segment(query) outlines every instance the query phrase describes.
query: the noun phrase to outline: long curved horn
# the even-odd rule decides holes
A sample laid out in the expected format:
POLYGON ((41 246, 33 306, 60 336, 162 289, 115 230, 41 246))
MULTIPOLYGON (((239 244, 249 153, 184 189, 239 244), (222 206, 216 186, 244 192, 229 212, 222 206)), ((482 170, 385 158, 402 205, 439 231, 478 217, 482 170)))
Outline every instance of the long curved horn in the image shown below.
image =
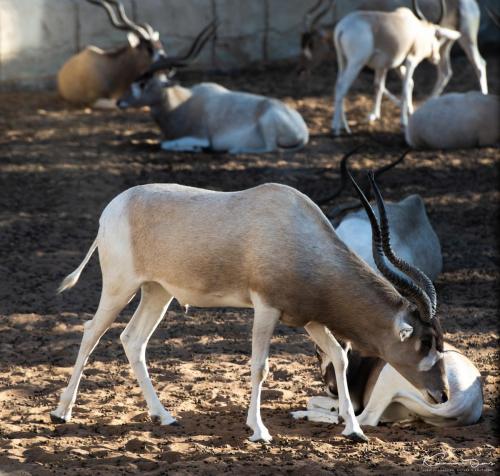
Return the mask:
POLYGON ((413 11, 417 17, 418 18, 421 20, 426 20, 426 18, 420 8, 418 4, 418 0, 412 0, 412 7, 413 11))
POLYGON ((426 321, 432 321, 432 304, 426 293, 412 282, 406 278, 397 274, 386 265, 384 254, 380 227, 375 214, 368 200, 361 189, 356 182, 348 170, 348 175, 353 185, 368 216, 371 225, 372 233, 372 251, 374 260, 377 267, 383 276, 391 282, 402 295, 416 304, 421 318, 426 321))
POLYGON ((435 288, 432 282, 421 270, 395 255, 390 243, 390 237, 389 224, 384 201, 379 188, 372 173, 369 173, 369 179, 376 199, 380 217, 380 227, 382 238, 382 242, 384 253, 388 260, 398 269, 408 276, 425 291, 432 305, 432 318, 435 315, 437 307, 437 297, 435 288))
MULTIPOLYGON (((415 14, 420 20, 430 21, 425 16, 421 10, 418 3, 418 0, 412 0, 412 7, 415 14)), ((440 12, 439 19, 434 23, 439 24, 440 24, 446 14, 446 7, 445 0, 440 0, 440 12)))
MULTIPOLYGON (((340 164, 341 178, 340 177, 341 182, 338 188, 328 196, 316 201, 319 206, 321 206, 329 202, 339 196, 344 189, 346 185, 348 179, 347 170, 347 162, 350 157, 364 147, 364 144, 361 144, 348 152, 342 159, 340 164)), ((391 169, 404 160, 406 156, 413 149, 408 148, 394 161, 375 170, 374 174, 376 178, 391 169)))
POLYGON ((487 13, 496 26, 500 28, 500 16, 499 14, 495 12, 487 6, 485 8, 487 13))
POLYGON ((322 4, 325 0, 318 0, 313 7, 309 9, 306 13, 304 17, 304 30, 307 31, 311 31, 312 17, 316 11, 322 4))
POLYGON ((340 165, 340 184, 337 189, 328 196, 316 201, 317 204, 321 206, 329 202, 339 196, 344 189, 348 178, 347 172, 347 163, 349 158, 363 148, 365 144, 360 144, 349 151, 345 154, 341 160, 340 165))
POLYGON ((197 57, 207 42, 215 35, 217 27, 217 22, 213 21, 202 30, 195 39, 188 52, 182 56, 161 58, 151 65, 146 74, 151 75, 151 74, 161 70, 170 69, 176 67, 180 67, 187 66, 188 63, 197 57))
POLYGON ((308 31, 313 31, 319 21, 328 13, 333 3, 333 0, 329 0, 328 5, 318 13, 317 14, 312 20, 310 24, 310 27, 308 31))
POLYGON ((103 7, 105 9, 112 24, 118 29, 126 31, 132 31, 148 42, 151 38, 147 30, 147 29, 135 23, 127 17, 124 7, 118 0, 87 0, 87 2, 103 7), (118 18, 116 13, 111 5, 115 6, 118 13, 118 18))
POLYGON ((440 0, 440 14, 439 18, 436 22, 437 26, 438 25, 441 23, 445 16, 447 12, 446 9, 446 5, 445 0, 440 0))

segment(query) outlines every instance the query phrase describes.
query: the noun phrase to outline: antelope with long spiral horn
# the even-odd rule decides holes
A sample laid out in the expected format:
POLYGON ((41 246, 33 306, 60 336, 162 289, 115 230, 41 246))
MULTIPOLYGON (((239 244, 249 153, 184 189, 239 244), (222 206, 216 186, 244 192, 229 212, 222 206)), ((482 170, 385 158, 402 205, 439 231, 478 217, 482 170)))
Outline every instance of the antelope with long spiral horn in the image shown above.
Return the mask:
POLYGON ((128 17, 122 4, 116 0, 86 0, 90 3, 102 7, 108 16, 112 26, 127 33, 128 44, 114 49, 103 50, 95 46, 89 46, 79 53, 71 57, 58 72, 57 81, 59 94, 67 101, 79 105, 115 105, 115 101, 125 92, 133 81, 147 70, 153 61, 158 60, 165 52, 158 32, 148 23, 139 24, 133 21, 128 17))

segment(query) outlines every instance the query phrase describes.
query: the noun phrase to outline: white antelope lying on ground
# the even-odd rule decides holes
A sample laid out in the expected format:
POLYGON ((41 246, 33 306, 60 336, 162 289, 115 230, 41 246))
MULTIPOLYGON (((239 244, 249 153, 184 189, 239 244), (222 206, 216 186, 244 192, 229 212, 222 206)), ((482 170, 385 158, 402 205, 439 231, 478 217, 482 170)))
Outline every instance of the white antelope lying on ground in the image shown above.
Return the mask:
MULTIPOLYGON (((389 364, 378 358, 364 357, 358 352, 347 348, 348 356, 347 381, 354 410, 360 425, 376 426, 381 421, 391 422, 420 419, 436 426, 467 425, 475 423, 481 416, 483 403, 480 373, 470 360, 449 344, 445 343, 443 355, 444 364, 450 387, 450 394, 448 402, 438 405, 428 403, 414 386, 389 364)), ((422 199, 417 195, 412 195, 397 203, 387 204, 387 217, 390 224, 391 241, 398 255, 403 256, 405 260, 423 271, 434 281, 442 270, 442 256, 439 240, 428 219, 422 199)), ((293 417, 297 419, 305 418, 311 421, 330 423, 338 423, 338 395, 333 365, 325 353, 317 349, 321 374, 329 397, 311 397, 307 404, 307 410, 292 412, 293 417)), ((338 236, 356 253, 375 269, 372 251, 370 222, 364 213, 355 212, 346 216, 336 229, 338 236)))
MULTIPOLYGON (((480 84, 481 93, 488 94, 486 63, 478 49, 478 34, 480 22, 480 10, 476 0, 441 0, 441 13, 437 12, 439 6, 436 0, 366 0, 338 0, 334 1, 321 0, 309 11, 306 20, 306 27, 301 39, 302 51, 299 70, 307 72, 321 62, 325 55, 333 46, 332 27, 317 27, 319 20, 332 10, 332 4, 334 4, 334 18, 336 22, 353 11, 363 10, 389 12, 401 7, 411 7, 416 15, 422 20, 426 18, 435 19, 435 23, 440 26, 459 31, 461 35, 458 42, 466 54, 473 67, 480 84)), ((452 75, 450 52, 454 41, 442 41, 440 49, 440 59, 437 65, 438 76, 431 95, 436 97, 444 90, 452 75)), ((487 10, 495 23, 499 22, 497 14, 487 10)), ((393 96, 387 92, 389 98, 394 100, 393 96)))
POLYGON ((316 344, 329 356, 335 367, 339 392, 339 412, 346 424, 343 434, 355 440, 366 440, 354 414, 346 381, 347 356, 335 337, 351 342, 363 352, 385 359, 429 398, 442 403, 448 399, 448 386, 442 360, 442 329, 435 313, 436 297, 432 283, 424 274, 400 261, 393 254, 374 217, 374 243, 385 278, 378 275, 339 239, 329 221, 312 201, 293 188, 275 184, 267 184, 239 192, 217 192, 171 184, 152 184, 130 188, 113 199, 101 215, 98 235, 80 266, 63 281, 60 291, 74 286, 94 251, 98 248, 103 284, 99 307, 93 319, 85 323, 82 341, 72 376, 52 417, 55 422, 64 422, 70 419, 84 365, 100 338, 139 289, 142 295, 140 304, 121 336, 126 354, 144 394, 151 417, 167 425, 176 421, 156 396, 146 368, 145 352, 148 341, 174 297, 182 304, 200 307, 232 306, 255 309, 252 336, 251 379, 252 387, 247 423, 254 432, 250 439, 269 441, 271 437, 260 416, 261 387, 268 372, 268 350, 273 330, 279 321, 291 326, 303 326, 316 344), (384 255, 405 273, 398 275, 385 266, 384 255))
POLYGON ((176 59, 164 58, 157 62, 146 77, 133 83, 129 90, 117 103, 120 108, 149 106, 153 118, 162 131, 164 139, 161 146, 164 150, 187 151, 198 151, 204 149, 234 153, 262 153, 277 150, 292 150, 301 148, 307 144, 309 137, 307 126, 299 113, 280 101, 262 96, 247 93, 231 91, 215 83, 202 83, 189 88, 182 87, 164 74, 153 74, 159 70, 182 66, 176 59))
POLYGON ((164 50, 159 37, 159 33, 148 24, 139 25, 128 18, 121 3, 115 0, 86 0, 91 3, 102 6, 106 11, 113 26, 117 28, 128 32, 128 45, 109 50, 103 50, 94 46, 89 46, 79 53, 73 56, 63 65, 58 74, 57 79, 59 93, 67 101, 76 104, 92 105, 98 101, 103 105, 107 104, 106 100, 116 99, 124 93, 135 79, 146 71, 152 62, 164 54, 164 50))
POLYGON ((467 93, 450 93, 427 101, 411 115, 405 133, 407 143, 411 146, 417 148, 449 149, 458 148, 467 148, 494 145, 500 143, 500 96, 494 95, 484 95, 479 92, 472 91, 467 93))
POLYGON ((406 127, 409 113, 413 113, 412 96, 414 71, 420 62, 427 58, 435 64, 439 61, 440 41, 455 40, 460 37, 460 33, 420 20, 408 8, 400 8, 393 12, 382 12, 356 11, 343 18, 336 26, 334 32, 334 39, 339 69, 335 87, 334 114, 332 125, 335 134, 340 135, 342 128, 350 133, 344 110, 344 98, 353 82, 365 65, 375 70, 375 99, 373 112, 369 115, 371 121, 379 118, 383 91, 385 90, 385 79, 389 69, 398 68, 403 78, 401 113, 401 124, 406 127))

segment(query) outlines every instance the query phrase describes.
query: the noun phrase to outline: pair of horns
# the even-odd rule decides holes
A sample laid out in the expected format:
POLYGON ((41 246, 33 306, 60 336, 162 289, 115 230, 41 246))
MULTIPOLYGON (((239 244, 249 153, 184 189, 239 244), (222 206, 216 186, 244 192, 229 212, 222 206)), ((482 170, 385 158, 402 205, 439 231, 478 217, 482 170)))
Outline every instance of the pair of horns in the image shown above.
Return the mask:
POLYGON ((306 12, 304 20, 304 26, 306 32, 312 32, 315 28, 318 23, 329 11, 333 3, 333 0, 327 0, 327 4, 325 8, 321 8, 325 0, 318 0, 318 2, 310 9, 306 12))
MULTIPOLYGON (((360 144, 349 151, 344 155, 340 163, 340 184, 338 188, 329 195, 316 201, 317 204, 321 206, 331 201, 339 196, 345 188, 348 180, 348 161, 350 157, 365 147, 365 144, 360 144)), ((406 156, 412 149, 409 148, 399 157, 394 161, 386 165, 379 168, 374 171, 375 179, 381 175, 403 161, 406 156)))
POLYGON ((437 302, 437 296, 433 283, 421 270, 395 255, 390 242, 389 224, 384 201, 375 180, 373 172, 368 172, 368 177, 375 196, 380 217, 380 224, 367 198, 348 170, 348 175, 358 194, 362 204, 369 218, 372 230, 372 251, 375 264, 384 277, 395 286, 398 291, 417 306, 421 319, 427 322, 432 322, 436 314, 437 302), (401 276, 392 270, 386 263, 385 258, 395 267, 407 276, 401 276))
POLYGON ((180 67, 184 67, 186 66, 199 55, 203 48, 209 40, 215 36, 217 28, 217 21, 212 21, 198 34, 190 48, 186 54, 182 56, 162 57, 152 64, 145 75, 149 76, 159 71, 180 67))
POLYGON ((124 7, 118 0, 87 0, 89 3, 103 7, 107 13, 112 25, 118 29, 135 33, 140 37, 147 41, 151 41, 153 34, 154 36, 155 31, 152 26, 146 23, 140 25, 131 20, 126 14, 124 7))
MULTIPOLYGON (((418 0, 412 0, 412 4, 413 10, 416 16, 421 20, 429 21, 425 16, 421 10, 419 6, 418 0)), ((439 19, 434 23, 436 24, 440 24, 446 14, 446 7, 445 0, 440 0, 440 12, 439 19)))

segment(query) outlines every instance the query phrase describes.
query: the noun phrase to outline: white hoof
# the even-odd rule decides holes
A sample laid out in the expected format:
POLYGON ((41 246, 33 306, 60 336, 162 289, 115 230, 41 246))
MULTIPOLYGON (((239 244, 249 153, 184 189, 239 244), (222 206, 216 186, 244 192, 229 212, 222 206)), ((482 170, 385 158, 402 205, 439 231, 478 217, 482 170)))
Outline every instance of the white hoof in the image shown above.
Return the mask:
POLYGON ((51 412, 50 413, 50 417, 52 422, 55 423, 66 423, 70 421, 71 419, 71 411, 64 412, 59 410, 60 409, 57 409, 51 412))
POLYGON ((308 417, 308 411, 292 411, 294 412, 290 412, 293 418, 296 419, 307 419, 308 417))
POLYGON ((273 440, 270 434, 267 430, 264 431, 257 431, 250 437, 249 438, 250 441, 255 442, 261 441, 265 443, 269 443, 273 440))
POLYGON ((158 415, 154 414, 149 415, 151 419, 154 423, 158 423, 163 426, 174 425, 179 425, 179 424, 176 419, 175 419, 167 412, 158 415))
POLYGON ((368 120, 371 124, 372 123, 378 120, 379 118, 378 114, 372 113, 368 116, 368 120))

